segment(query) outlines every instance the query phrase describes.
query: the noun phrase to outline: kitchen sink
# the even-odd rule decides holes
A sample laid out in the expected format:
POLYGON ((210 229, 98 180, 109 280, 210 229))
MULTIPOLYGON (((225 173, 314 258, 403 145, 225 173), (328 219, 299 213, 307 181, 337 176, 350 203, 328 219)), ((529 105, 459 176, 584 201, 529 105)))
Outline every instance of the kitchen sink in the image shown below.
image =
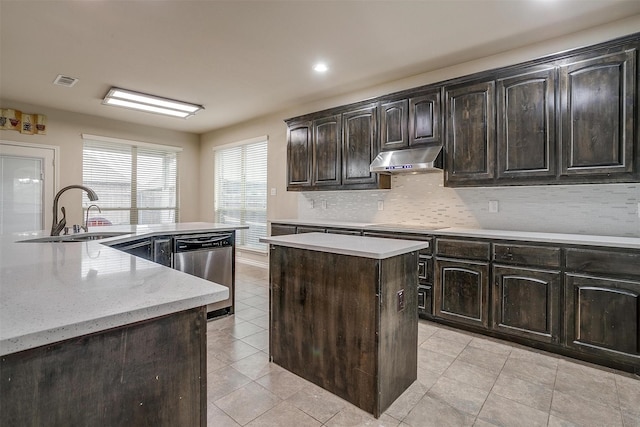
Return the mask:
POLYGON ((45 243, 68 242, 81 242, 85 241, 96 240, 119 236, 123 235, 130 234, 130 232, 94 232, 96 233, 88 232, 90 233, 85 233, 69 235, 54 236, 50 236, 26 240, 19 241, 18 243, 45 243))

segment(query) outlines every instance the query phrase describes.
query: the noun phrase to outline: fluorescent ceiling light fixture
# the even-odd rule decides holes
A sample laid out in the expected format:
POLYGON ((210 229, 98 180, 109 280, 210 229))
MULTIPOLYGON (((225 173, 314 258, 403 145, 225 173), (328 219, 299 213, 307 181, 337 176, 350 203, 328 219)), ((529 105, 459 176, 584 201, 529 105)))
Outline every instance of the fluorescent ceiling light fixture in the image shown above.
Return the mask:
POLYGON ((102 103, 106 105, 118 106, 131 109, 183 118, 188 118, 204 108, 203 106, 169 99, 118 88, 111 88, 105 97, 102 103))
POLYGON ((315 72, 323 73, 327 71, 328 71, 328 66, 324 63, 320 62, 316 64, 315 64, 313 68, 315 72))

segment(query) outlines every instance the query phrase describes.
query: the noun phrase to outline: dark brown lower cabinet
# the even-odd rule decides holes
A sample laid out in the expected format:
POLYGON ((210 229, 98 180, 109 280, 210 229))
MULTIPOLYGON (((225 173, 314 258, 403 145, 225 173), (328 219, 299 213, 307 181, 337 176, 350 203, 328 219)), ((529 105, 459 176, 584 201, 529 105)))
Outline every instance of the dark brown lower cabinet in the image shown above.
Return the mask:
POLYGON ((296 230, 297 235, 298 234, 309 233, 325 233, 325 230, 326 231, 324 227, 304 226, 298 226, 296 230))
POLYGON ((430 255, 431 247, 419 255, 418 268, 418 313, 420 317, 431 319, 433 318, 433 257, 430 255))
POLYGON ((275 224, 271 224, 271 236, 276 236, 285 235, 296 234, 296 226, 294 225, 275 224))
POLYGON ((507 334, 514 335, 549 343, 559 343, 560 329, 560 290, 561 276, 559 272, 537 270, 525 268, 518 268, 503 266, 494 266, 493 273, 493 329, 507 334))
POLYGON ((418 286, 418 313, 420 317, 424 317, 429 319, 433 318, 433 286, 430 284, 424 284, 420 283, 418 286))
POLYGON ((605 357, 634 367, 636 372, 640 374, 640 282, 617 279, 584 276, 580 275, 565 274, 566 327, 565 338, 567 346, 585 353, 605 357))
POLYGON ((202 307, 138 323, 2 356, 0 366, 2 374, 0 385, 1 405, 0 426, 206 426, 207 391, 206 384, 206 310, 202 307))
POLYGON ((377 417, 417 379, 417 276, 418 254, 413 252, 381 260, 271 245, 270 253, 270 356, 273 362, 335 394, 377 417), (401 305, 399 291, 403 294, 401 305))
POLYGON ((489 263, 457 260, 448 260, 436 258, 435 267, 435 316, 457 322, 487 328, 489 327, 489 311, 488 307, 489 297, 489 263))

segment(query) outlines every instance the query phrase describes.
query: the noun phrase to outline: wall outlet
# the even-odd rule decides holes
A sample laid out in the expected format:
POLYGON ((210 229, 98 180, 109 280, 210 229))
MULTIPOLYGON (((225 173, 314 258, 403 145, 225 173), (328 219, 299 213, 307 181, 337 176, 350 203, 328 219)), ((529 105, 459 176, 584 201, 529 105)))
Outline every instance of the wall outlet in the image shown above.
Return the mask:
POLYGON ((327 202, 326 200, 322 200, 321 203, 322 209, 325 210, 327 209, 327 202))
POLYGON ((493 200, 489 201, 489 212, 492 213, 497 213, 499 210, 499 204, 497 200, 493 200))
POLYGON ((378 201, 377 203, 377 207, 378 211, 383 211, 384 207, 384 202, 382 201, 378 201))
POLYGON ((311 199, 309 201, 309 207, 310 209, 314 209, 315 206, 314 201, 315 200, 311 199))
POLYGON ((275 188, 271 188, 270 190, 270 194, 271 196, 275 196, 277 193, 277 189, 275 188))

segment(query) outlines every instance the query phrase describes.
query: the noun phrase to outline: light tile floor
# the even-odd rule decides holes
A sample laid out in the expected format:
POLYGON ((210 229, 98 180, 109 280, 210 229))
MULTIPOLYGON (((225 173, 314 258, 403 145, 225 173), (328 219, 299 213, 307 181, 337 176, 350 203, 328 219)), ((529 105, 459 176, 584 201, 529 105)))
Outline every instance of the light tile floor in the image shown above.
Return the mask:
POLYGON ((236 315, 209 321, 207 350, 208 425, 217 427, 248 426, 300 427, 305 426, 379 426, 404 427, 439 426, 640 426, 640 379, 631 375, 478 335, 459 331, 423 320, 419 320, 418 353, 418 380, 377 420, 358 408, 268 361, 268 270, 237 263, 236 280, 236 315))

